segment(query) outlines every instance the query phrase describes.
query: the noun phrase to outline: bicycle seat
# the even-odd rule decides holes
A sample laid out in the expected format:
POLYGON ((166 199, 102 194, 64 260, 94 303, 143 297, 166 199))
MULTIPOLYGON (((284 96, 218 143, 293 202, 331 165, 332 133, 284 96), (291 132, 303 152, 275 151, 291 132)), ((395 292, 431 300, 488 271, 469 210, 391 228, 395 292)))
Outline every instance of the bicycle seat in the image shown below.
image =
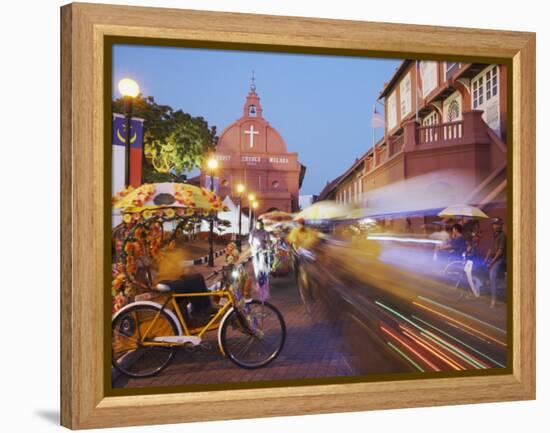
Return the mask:
POLYGON ((161 281, 156 285, 155 289, 161 292, 168 292, 172 291, 175 293, 181 294, 197 292, 198 293, 207 291, 205 280, 202 274, 197 273, 188 275, 176 280, 165 280, 161 281))
MULTIPOLYGON (((163 292, 173 292, 176 294, 207 293, 208 291, 203 274, 196 273, 194 274, 190 274, 176 280, 164 280, 159 282, 156 286, 156 290, 163 292)), ((182 309, 190 302, 194 313, 202 311, 207 311, 211 305, 209 297, 205 296, 189 296, 178 300, 178 303, 182 309)))

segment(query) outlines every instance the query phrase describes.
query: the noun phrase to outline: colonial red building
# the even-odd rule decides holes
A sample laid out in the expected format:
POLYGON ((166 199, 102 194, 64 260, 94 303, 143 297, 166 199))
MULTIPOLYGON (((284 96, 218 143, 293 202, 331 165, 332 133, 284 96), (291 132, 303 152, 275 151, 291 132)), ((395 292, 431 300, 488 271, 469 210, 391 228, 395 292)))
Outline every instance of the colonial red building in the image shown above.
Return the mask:
MULTIPOLYGON (((298 209, 299 190, 305 173, 305 167, 300 164, 297 152, 289 152, 281 135, 263 116, 263 109, 253 81, 244 104, 242 116, 222 131, 214 155, 220 164, 215 174, 219 181, 219 194, 223 197, 229 196, 236 203, 238 199, 237 184, 245 184, 246 194, 253 193, 259 205, 257 214, 276 209, 292 213, 298 209)), ((206 185, 207 170, 203 170, 200 177, 201 185, 206 185)), ((243 197, 243 210, 249 206, 247 200, 243 197)))
MULTIPOLYGON (((482 207, 489 215, 506 217, 507 156, 506 138, 507 134, 507 72, 505 66, 481 64, 404 60, 382 90, 379 99, 384 102, 384 136, 351 165, 348 170, 328 184, 319 198, 331 198, 346 204, 360 201, 368 205, 370 192, 385 186, 438 171, 453 170, 462 173, 460 183, 451 178, 437 180, 437 185, 427 185, 425 195, 435 190, 444 191, 456 204, 465 203, 482 207)), ((427 221, 429 216, 420 214, 415 217, 418 226, 427 221)))

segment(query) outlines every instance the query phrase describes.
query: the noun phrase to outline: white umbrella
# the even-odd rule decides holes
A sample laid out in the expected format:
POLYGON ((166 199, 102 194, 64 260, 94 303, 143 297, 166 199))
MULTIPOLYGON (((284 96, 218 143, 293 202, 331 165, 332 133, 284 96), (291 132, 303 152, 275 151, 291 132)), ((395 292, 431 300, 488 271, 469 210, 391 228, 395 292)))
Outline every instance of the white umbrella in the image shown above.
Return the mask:
POLYGON ((488 218, 490 217, 480 209, 474 206, 464 205, 454 205, 449 207, 448 207, 441 211, 437 216, 450 218, 455 217, 460 217, 483 218, 488 218))

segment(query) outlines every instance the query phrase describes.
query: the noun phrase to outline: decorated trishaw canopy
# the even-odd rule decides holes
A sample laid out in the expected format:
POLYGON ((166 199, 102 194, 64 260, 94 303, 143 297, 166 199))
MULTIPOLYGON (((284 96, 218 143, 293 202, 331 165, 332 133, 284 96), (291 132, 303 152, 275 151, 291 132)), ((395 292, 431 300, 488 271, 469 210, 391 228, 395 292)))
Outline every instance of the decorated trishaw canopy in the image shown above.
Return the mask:
POLYGON ((258 219, 261 219, 265 224, 269 225, 287 221, 292 221, 293 217, 293 214, 281 211, 272 211, 263 214, 258 217, 258 219))
POLYGON ((153 183, 149 184, 144 184, 139 187, 135 188, 130 187, 116 194, 112 200, 113 208, 120 209, 124 213, 132 213, 150 210, 168 208, 179 208, 202 213, 210 213, 227 211, 228 209, 221 199, 213 192, 205 188, 183 183, 153 183))

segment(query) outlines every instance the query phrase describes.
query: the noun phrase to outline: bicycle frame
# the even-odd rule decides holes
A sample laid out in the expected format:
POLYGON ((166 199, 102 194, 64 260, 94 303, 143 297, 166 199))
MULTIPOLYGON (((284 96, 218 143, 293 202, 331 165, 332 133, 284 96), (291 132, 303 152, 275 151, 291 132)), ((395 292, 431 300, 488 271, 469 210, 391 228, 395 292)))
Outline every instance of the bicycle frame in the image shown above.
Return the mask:
POLYGON ((140 338, 140 343, 144 346, 159 346, 166 347, 181 346, 181 343, 154 341, 146 341, 147 336, 168 304, 170 303, 176 313, 178 319, 183 327, 184 335, 187 336, 197 335, 200 339, 207 331, 217 329, 220 324, 216 322, 223 317, 234 305, 234 301, 233 294, 228 290, 218 290, 216 291, 208 292, 177 294, 171 293, 155 316, 153 320, 145 332, 140 338), (214 296, 227 297, 229 301, 224 304, 206 325, 198 328, 190 329, 175 298, 197 297, 195 296, 207 296, 212 297, 214 296))

